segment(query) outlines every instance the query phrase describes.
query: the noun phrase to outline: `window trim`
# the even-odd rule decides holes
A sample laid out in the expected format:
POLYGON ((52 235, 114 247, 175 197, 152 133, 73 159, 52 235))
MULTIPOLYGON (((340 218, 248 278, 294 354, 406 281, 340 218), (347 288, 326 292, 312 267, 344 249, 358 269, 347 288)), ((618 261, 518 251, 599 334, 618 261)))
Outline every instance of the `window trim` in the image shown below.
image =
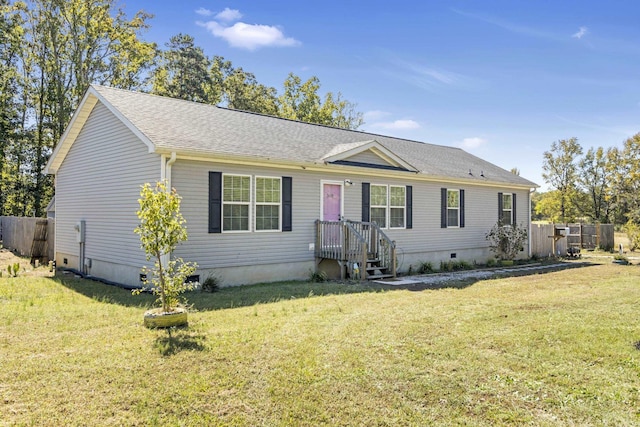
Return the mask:
POLYGON ((254 191, 253 204, 254 208, 253 213, 253 231, 258 233, 281 232, 282 230, 282 216, 283 194, 283 181, 282 177, 255 175, 253 178, 253 185, 254 191), (271 179, 279 181, 279 203, 268 202, 257 202, 257 182, 259 178, 264 179, 271 179), (273 229, 257 230, 257 206, 278 206, 278 229, 273 229))
POLYGON ((372 218, 374 217, 371 212, 374 208, 378 209, 383 208, 385 211, 385 222, 384 226, 376 223, 381 229, 387 229, 389 222, 389 190, 387 184, 375 184, 371 183, 369 191, 370 191, 370 201, 369 212, 370 222, 374 222, 372 218), (373 200, 372 194, 373 190, 373 187, 384 187, 386 194, 386 205, 374 205, 373 200))
POLYGON ((447 188, 446 207, 446 221, 447 225, 446 228, 461 228, 460 223, 460 214, 461 210, 460 203, 461 205, 460 193, 460 189, 451 189, 447 188), (456 192, 458 195, 457 199, 458 203, 458 207, 449 207, 449 192, 456 192), (449 209, 453 210, 454 208, 457 212, 457 225, 449 225, 449 209))
POLYGON ((239 174, 229 173, 222 173, 221 194, 221 232, 234 234, 235 233, 249 233, 253 231, 253 226, 252 222, 253 214, 252 210, 253 200, 253 187, 252 185, 253 179, 252 175, 239 174), (245 177, 249 178, 249 202, 226 202, 224 199, 224 194, 225 186, 224 184, 226 176, 245 177), (225 205, 248 205, 248 230, 225 230, 224 225, 224 209, 225 205))
POLYGON ((502 221, 502 225, 507 226, 511 226, 514 224, 513 211, 513 194, 511 193, 502 193, 502 210, 500 220, 502 221), (509 196, 507 197, 509 197, 511 203, 509 204, 511 205, 510 209, 505 209, 505 197, 509 196), (510 223, 505 225, 504 221, 505 213, 509 211, 509 215, 510 223))
POLYGON ((383 227, 378 224, 378 226, 382 229, 396 230, 407 229, 407 185, 387 184, 381 184, 369 183, 369 222, 373 222, 371 211, 374 208, 385 208, 385 226, 383 227), (374 205, 372 195, 372 187, 385 187, 386 191, 386 205, 374 205), (396 188, 404 188, 404 206, 391 206, 391 187, 396 188), (403 209, 403 227, 391 227, 391 208, 398 209, 403 209))
POLYGON ((390 184, 388 187, 388 207, 389 229, 406 229, 407 223, 407 186, 399 185, 394 185, 390 184), (401 206, 391 205, 391 188, 404 188, 404 204, 401 206), (403 226, 399 227, 391 227, 391 209, 403 209, 403 226))

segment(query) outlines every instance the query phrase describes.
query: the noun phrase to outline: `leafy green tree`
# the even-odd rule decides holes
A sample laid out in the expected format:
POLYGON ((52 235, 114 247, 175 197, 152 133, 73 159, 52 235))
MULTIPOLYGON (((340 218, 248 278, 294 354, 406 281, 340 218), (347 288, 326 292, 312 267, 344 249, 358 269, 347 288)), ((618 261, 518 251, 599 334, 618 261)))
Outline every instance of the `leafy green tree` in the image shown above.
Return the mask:
POLYGON ((257 82, 255 76, 251 73, 244 72, 242 68, 238 68, 231 71, 224 80, 223 84, 224 96, 228 108, 259 113, 273 116, 278 115, 278 105, 277 90, 272 87, 268 87, 257 82))
POLYGON ((629 240, 629 250, 634 251, 640 247, 640 225, 630 220, 623 226, 622 230, 626 233, 629 240))
POLYGON ((543 180, 557 190, 557 193, 552 193, 558 196, 559 202, 560 217, 563 223, 568 221, 567 208, 572 199, 577 198, 578 158, 584 152, 578 142, 576 137, 565 140, 561 140, 552 143, 551 150, 543 152, 543 180))
POLYGON ((210 84, 207 88, 207 98, 211 104, 218 104, 222 102, 225 95, 224 83, 226 78, 233 73, 234 69, 231 62, 225 59, 224 57, 215 55, 210 61, 211 65, 209 72, 209 76, 210 84))
MULTIPOLYGON (((19 23, 19 44, 15 52, 18 71, 12 89, 2 94, 11 97, 18 110, 17 119, 12 126, 13 137, 3 156, 5 165, 9 159, 16 162, 13 168, 3 168, 3 180, 9 179, 7 200, 13 200, 9 206, 26 214, 41 216, 53 192, 52 178, 43 174, 43 170, 54 147, 62 135, 88 85, 94 83, 130 88, 140 87, 144 73, 155 57, 155 45, 141 41, 138 34, 147 28, 146 21, 151 16, 139 11, 132 20, 127 20, 124 12, 116 7, 116 0, 28 0, 13 3, 11 13, 3 13, 3 26, 9 17, 19 23)), ((11 35, 11 31, 2 31, 3 35, 11 35)), ((4 0, 1 7, 6 11, 4 0)))
POLYGON ((607 152, 607 160, 606 165, 607 169, 607 173, 610 177, 609 193, 607 196, 607 202, 610 208, 610 215, 611 219, 614 224, 623 224, 628 220, 627 216, 628 208, 626 204, 626 199, 623 195, 625 191, 625 173, 626 168, 623 162, 621 150, 617 147, 611 147, 607 152))
POLYGON ((185 283, 185 279, 195 271, 196 267, 194 263, 185 262, 180 258, 170 260, 170 255, 180 243, 187 240, 187 232, 184 219, 180 211, 180 205, 181 199, 174 188, 169 190, 165 182, 157 182, 154 189, 149 183, 144 184, 141 190, 139 202, 140 209, 136 212, 141 224, 133 231, 140 236, 141 246, 145 252, 147 260, 154 259, 154 267, 151 271, 152 275, 151 283, 154 294, 158 296, 158 301, 162 308, 162 312, 167 313, 174 311, 180 301, 180 295, 193 287, 190 283, 185 283))
POLYGON ((166 50, 160 54, 162 59, 152 74, 152 93, 187 100, 213 104, 221 104, 228 108, 275 116, 289 119, 350 129, 356 129, 363 123, 362 114, 356 111, 356 105, 343 99, 341 94, 326 93, 323 100, 319 94, 320 82, 316 76, 304 82, 291 72, 284 83, 283 93, 279 95, 277 89, 260 83, 254 74, 246 71, 241 67, 234 67, 232 63, 220 56, 215 56, 209 59, 201 48, 196 46, 193 37, 185 34, 178 34, 170 39, 166 50))
POLYGON ((614 169, 613 178, 617 203, 616 204, 620 214, 636 224, 640 224, 640 132, 624 141, 622 150, 612 149, 611 157, 611 161, 616 163, 611 166, 614 169))
POLYGON ((209 103, 219 103, 219 98, 210 99, 212 82, 209 68, 211 64, 201 48, 195 45, 193 36, 185 34, 179 34, 172 37, 166 45, 168 49, 162 53, 160 65, 154 70, 152 80, 152 93, 190 101, 209 103))
POLYGON ((560 215, 560 199, 557 193, 557 190, 552 190, 544 193, 539 193, 535 205, 535 213, 538 218, 550 221, 554 223, 559 222, 561 218, 560 215))
POLYGON ((280 108, 278 115, 284 118, 350 129, 356 129, 363 124, 362 114, 355 111, 355 105, 343 99, 340 93, 336 95, 330 92, 326 94, 323 103, 318 92, 320 88, 320 81, 315 75, 303 83, 300 77, 290 72, 284 83, 284 89, 279 98, 280 108))
POLYGON ((19 72, 18 65, 20 46, 23 31, 18 7, 9 4, 8 0, 0 0, 0 215, 9 215, 14 214, 7 202, 7 198, 12 180, 8 168, 12 165, 6 161, 11 148, 16 142, 20 112, 15 95, 18 89, 19 72))
POLYGON ((601 146, 596 149, 590 148, 578 164, 578 184, 584 193, 587 195, 588 201, 585 205, 585 213, 592 219, 606 224, 609 220, 610 203, 608 202, 610 193, 611 183, 610 169, 607 164, 608 154, 601 146))

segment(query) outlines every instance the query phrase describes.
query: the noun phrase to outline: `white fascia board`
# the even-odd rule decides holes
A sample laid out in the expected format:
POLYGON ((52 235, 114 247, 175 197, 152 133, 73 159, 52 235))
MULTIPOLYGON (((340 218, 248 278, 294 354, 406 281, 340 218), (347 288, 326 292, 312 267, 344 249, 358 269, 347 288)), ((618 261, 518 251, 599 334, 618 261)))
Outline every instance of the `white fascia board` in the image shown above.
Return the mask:
POLYGON ((353 148, 346 149, 334 154, 334 150, 322 158, 324 162, 329 163, 342 160, 348 160, 348 158, 356 155, 365 151, 371 151, 379 157, 392 165, 403 167, 409 171, 416 172, 419 170, 396 154, 391 151, 375 140, 364 141, 364 143, 353 148))
MULTIPOLYGON (((254 157, 242 157, 238 156, 206 154, 193 152, 177 151, 177 160, 186 160, 216 163, 289 170, 302 170, 313 172, 336 174, 346 177, 350 176, 359 176, 374 177, 371 169, 354 166, 317 163, 311 163, 291 162, 254 157)), ((505 188, 517 190, 529 190, 531 186, 511 183, 483 180, 457 178, 435 175, 429 175, 417 172, 399 171, 380 169, 375 169, 375 178, 385 178, 404 179, 412 181, 434 182, 455 185, 467 185, 496 188, 505 188)), ((169 155, 170 150, 162 153, 169 155)))
POLYGON ((95 94, 90 88, 85 94, 77 109, 74 113, 70 122, 57 144, 48 161, 44 171, 45 174, 55 174, 66 156, 71 146, 75 141, 77 137, 98 100, 95 94))
POLYGON ((97 103, 100 102, 113 114, 147 146, 149 154, 155 152, 155 145, 150 141, 148 137, 141 132, 124 116, 103 97, 94 87, 90 86, 86 92, 82 100, 74 113, 70 122, 55 148, 44 170, 44 174, 55 174, 84 126, 90 114, 97 103))

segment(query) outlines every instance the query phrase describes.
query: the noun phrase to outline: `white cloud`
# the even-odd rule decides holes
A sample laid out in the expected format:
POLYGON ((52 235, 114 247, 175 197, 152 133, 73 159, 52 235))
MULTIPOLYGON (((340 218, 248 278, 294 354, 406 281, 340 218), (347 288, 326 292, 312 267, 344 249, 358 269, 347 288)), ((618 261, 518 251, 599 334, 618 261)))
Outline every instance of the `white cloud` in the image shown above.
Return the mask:
POLYGON ((464 79, 462 75, 444 70, 440 70, 422 66, 421 65, 404 61, 399 61, 398 64, 408 71, 407 80, 424 89, 432 89, 437 86, 444 85, 450 86, 452 85, 456 85, 464 79))
POLYGON ((194 12, 197 14, 203 16, 210 16, 214 13, 212 11, 202 7, 201 7, 194 12))
POLYGON ((241 14, 239 10, 233 9, 229 9, 228 7, 223 10, 223 11, 218 13, 215 17, 218 20, 227 22, 231 22, 239 20, 243 15, 241 14))
POLYGON ((221 23, 233 21, 240 19, 242 15, 239 11, 226 8, 216 15, 214 20, 204 22, 198 21, 197 25, 204 27, 214 36, 226 40, 230 46, 252 51, 262 47, 285 47, 298 46, 302 42, 290 37, 286 37, 281 29, 275 26, 256 24, 249 24, 242 22, 237 22, 231 26, 221 23))
POLYGON ((470 138, 465 138, 460 142, 455 145, 457 146, 464 149, 471 150, 478 148, 488 142, 484 139, 479 137, 472 137, 470 138))
POLYGON ((562 38, 547 31, 503 20, 499 18, 490 15, 471 13, 453 8, 455 9, 451 9, 453 12, 466 17, 479 20, 499 27, 514 33, 537 38, 553 40, 559 40, 562 38))
POLYGON ((382 122, 372 123, 369 127, 382 129, 387 130, 408 130, 417 129, 421 127, 416 121, 408 119, 402 119, 400 120, 396 120, 392 122, 382 122))
POLYGON ((443 69, 426 66, 418 62, 405 60, 392 56, 388 60, 390 65, 380 69, 381 72, 390 76, 427 91, 437 91, 443 88, 452 88, 473 89, 484 86, 482 82, 472 77, 443 69))
POLYGON ((581 27, 580 26, 579 31, 572 35, 573 39, 574 38, 580 39, 588 33, 588 28, 586 27, 581 27))

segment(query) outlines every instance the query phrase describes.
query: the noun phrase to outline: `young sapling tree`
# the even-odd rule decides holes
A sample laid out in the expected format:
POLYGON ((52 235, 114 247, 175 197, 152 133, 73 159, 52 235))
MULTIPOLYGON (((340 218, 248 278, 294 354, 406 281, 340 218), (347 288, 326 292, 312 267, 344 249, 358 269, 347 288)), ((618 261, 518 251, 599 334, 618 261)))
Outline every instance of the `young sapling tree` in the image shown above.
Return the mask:
MULTIPOLYGON (((180 302, 180 295, 184 292, 193 288, 193 283, 185 283, 186 278, 194 273, 197 267, 195 263, 185 262, 180 258, 170 260, 170 255, 180 243, 187 240, 186 222, 180 211, 181 198, 175 189, 168 189, 165 181, 156 182, 155 189, 148 183, 144 184, 141 190, 139 202, 140 209, 136 212, 141 224, 133 231, 139 235, 142 248, 145 252, 147 260, 154 259, 154 268, 144 270, 151 279, 146 279, 145 284, 151 284, 151 290, 156 295, 164 313, 174 312, 180 302)), ((139 293, 143 290, 137 290, 133 293, 139 293)))

